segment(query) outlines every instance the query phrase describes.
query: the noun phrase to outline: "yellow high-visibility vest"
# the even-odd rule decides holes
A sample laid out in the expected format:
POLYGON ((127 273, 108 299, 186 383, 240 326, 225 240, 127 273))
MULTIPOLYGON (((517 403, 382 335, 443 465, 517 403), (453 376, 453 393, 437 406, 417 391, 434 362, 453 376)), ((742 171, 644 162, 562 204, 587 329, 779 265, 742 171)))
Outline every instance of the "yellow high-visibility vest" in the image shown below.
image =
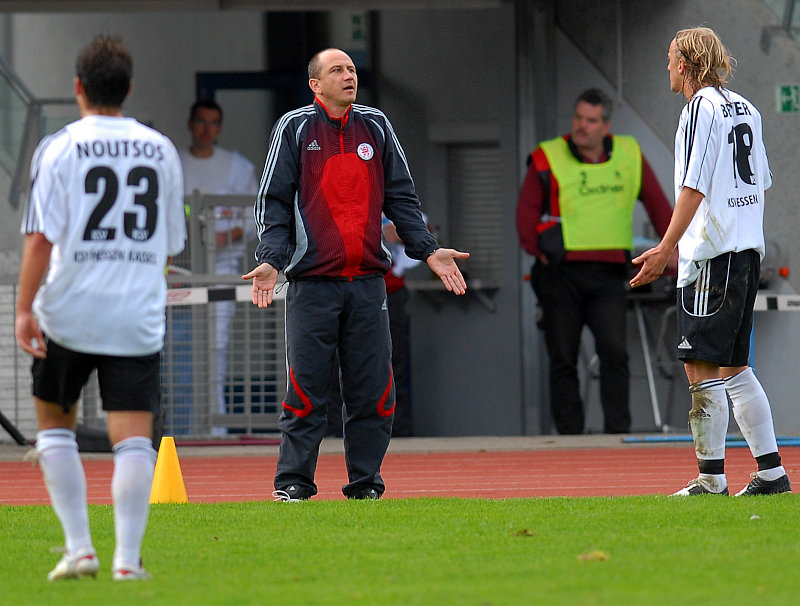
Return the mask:
POLYGON ((641 186, 642 160, 640 147, 633 137, 615 134, 612 139, 613 149, 609 161, 599 164, 581 163, 570 151, 566 140, 562 137, 542 142, 540 146, 547 157, 552 173, 558 184, 560 214, 565 250, 586 250, 633 249, 633 211, 641 186))

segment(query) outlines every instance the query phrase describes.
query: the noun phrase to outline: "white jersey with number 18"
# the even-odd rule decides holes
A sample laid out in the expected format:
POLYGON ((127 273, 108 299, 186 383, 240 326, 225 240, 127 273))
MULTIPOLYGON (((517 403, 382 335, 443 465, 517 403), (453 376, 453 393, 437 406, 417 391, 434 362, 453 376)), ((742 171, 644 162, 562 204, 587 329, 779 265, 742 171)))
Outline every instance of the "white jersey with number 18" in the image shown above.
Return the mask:
POLYGON ((44 333, 61 345, 80 352, 125 356, 142 356, 160 351, 163 346, 166 295, 165 270, 168 257, 182 251, 186 235, 181 165, 173 144, 163 135, 131 118, 88 115, 44 139, 36 150, 31 167, 32 187, 21 229, 23 234, 42 233, 53 246, 47 276, 34 301, 34 312, 44 333))
POLYGON ((763 257, 765 253, 763 230, 764 192, 771 186, 772 181, 762 137, 762 117, 753 104, 734 91, 706 87, 696 92, 682 111, 675 141, 675 170, 674 179, 676 201, 684 186, 700 191, 705 197, 679 243, 678 287, 686 286, 696 279, 705 261, 725 253, 754 249, 763 257))

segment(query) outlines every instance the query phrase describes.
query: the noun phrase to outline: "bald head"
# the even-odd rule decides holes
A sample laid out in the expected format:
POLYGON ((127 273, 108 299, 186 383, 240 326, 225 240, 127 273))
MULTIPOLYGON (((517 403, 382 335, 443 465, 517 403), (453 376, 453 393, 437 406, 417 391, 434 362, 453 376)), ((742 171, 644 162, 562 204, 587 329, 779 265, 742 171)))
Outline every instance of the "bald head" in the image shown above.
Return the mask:
POLYGON ((314 93, 316 98, 327 110, 334 117, 341 117, 356 99, 358 81, 355 66, 351 58, 343 50, 331 48, 321 51, 312 57, 308 67, 309 79, 309 86, 314 93))
POLYGON ((335 48, 327 48, 316 53, 309 62, 308 67, 308 79, 319 79, 321 71, 321 64, 323 56, 333 53, 340 53, 346 56, 350 59, 342 50, 335 48))

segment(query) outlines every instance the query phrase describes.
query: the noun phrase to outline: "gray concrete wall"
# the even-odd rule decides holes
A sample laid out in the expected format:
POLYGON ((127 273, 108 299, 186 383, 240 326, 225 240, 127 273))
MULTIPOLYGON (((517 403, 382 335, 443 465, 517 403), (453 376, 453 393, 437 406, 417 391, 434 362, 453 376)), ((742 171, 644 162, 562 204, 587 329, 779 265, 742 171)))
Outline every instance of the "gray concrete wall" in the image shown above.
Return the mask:
POLYGON ((163 132, 177 143, 189 142, 186 127, 188 109, 195 96, 195 72, 202 71, 262 70, 265 64, 263 40, 264 23, 261 12, 212 12, 199 11, 178 13, 165 12, 46 14, 16 14, 12 16, 13 37, 11 63, 34 94, 40 97, 72 97, 75 58, 80 49, 100 32, 122 36, 134 59, 134 88, 124 107, 127 113, 163 132))
POLYGON ((446 219, 447 200, 445 155, 441 140, 433 140, 432 130, 486 127, 496 130, 505 168, 503 176, 503 257, 507 261, 499 275, 494 276, 500 287, 492 299, 496 311, 490 311, 471 293, 462 301, 453 296, 437 298, 443 303, 441 310, 435 309, 424 294, 416 293, 411 301, 413 357, 413 399, 416 431, 420 435, 510 435, 523 433, 521 398, 519 300, 521 277, 514 214, 518 187, 514 71, 514 11, 511 5, 496 9, 460 11, 383 11, 381 17, 382 80, 380 104, 390 117, 407 152, 420 196, 433 227, 442 237, 442 244, 449 247, 446 219))
MULTIPOLYGON (((264 24, 262 12, 191 12, 181 13, 114 12, 110 13, 18 13, 3 15, 3 56, 37 98, 72 97, 75 58, 79 50, 100 32, 121 35, 132 54, 134 62, 134 90, 124 106, 127 113, 165 133, 178 145, 186 145, 190 141, 186 125, 189 107, 195 98, 195 73, 199 71, 263 70, 266 63, 263 44, 264 24)), ((28 362, 21 363, 22 372, 13 377, 14 364, 18 349, 13 342, 13 300, 4 294, 0 306, 4 322, 0 335, 3 345, 0 361, 0 408, 28 438, 36 431, 28 388, 22 387, 28 380, 28 362)), ((17 276, 22 239, 18 233, 22 210, 13 211, 8 204, 8 187, 4 175, 0 175, 0 275, 17 276)), ((246 119, 251 135, 260 137, 264 150, 269 128, 263 118, 260 122, 246 119), (254 125, 264 124, 259 135, 254 125)), ((241 141, 226 136, 238 129, 228 128, 220 139, 222 145, 239 148, 241 141)), ((262 156, 252 158, 259 172, 264 160, 262 156)), ((4 432, 0 432, 0 440, 11 439, 4 432)), ((236 107, 242 116, 248 117, 248 112, 236 107)))

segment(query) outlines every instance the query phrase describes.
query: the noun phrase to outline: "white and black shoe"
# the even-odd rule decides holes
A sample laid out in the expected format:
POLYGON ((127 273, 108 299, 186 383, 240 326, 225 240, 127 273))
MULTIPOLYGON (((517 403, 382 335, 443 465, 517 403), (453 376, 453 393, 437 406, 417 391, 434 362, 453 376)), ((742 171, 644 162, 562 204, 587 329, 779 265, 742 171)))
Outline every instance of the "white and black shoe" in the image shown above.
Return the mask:
POLYGON ((751 474, 752 480, 741 490, 734 496, 757 495, 764 495, 786 493, 791 493, 791 484, 788 475, 785 474, 777 479, 771 481, 760 478, 755 471, 751 474))
POLYGON ((272 494, 273 500, 281 502, 298 502, 308 500, 314 493, 309 489, 303 486, 297 485, 291 485, 283 489, 276 489, 272 494))

